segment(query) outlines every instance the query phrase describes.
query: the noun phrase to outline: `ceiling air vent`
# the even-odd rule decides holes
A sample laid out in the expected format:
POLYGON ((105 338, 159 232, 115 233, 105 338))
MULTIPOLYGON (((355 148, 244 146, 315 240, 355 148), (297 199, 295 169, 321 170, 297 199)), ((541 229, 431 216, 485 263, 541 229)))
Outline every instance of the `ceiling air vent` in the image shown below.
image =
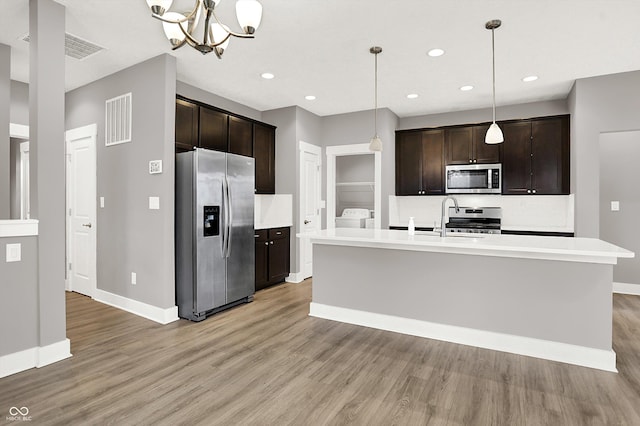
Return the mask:
MULTIPOLYGON (((103 50, 104 48, 88 41, 65 32, 65 55, 75 59, 82 60, 103 50)), ((28 43, 30 40, 30 35, 28 34, 20 38, 28 43)))
POLYGON ((129 142, 131 142, 132 108, 132 94, 130 93, 113 98, 106 101, 105 124, 105 145, 109 146, 129 142))

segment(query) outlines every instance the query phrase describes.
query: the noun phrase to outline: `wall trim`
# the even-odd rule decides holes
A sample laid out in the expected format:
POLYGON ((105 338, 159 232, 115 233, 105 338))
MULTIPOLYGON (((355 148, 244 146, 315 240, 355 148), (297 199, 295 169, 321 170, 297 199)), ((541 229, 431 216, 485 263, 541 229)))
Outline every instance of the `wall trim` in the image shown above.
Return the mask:
POLYGON ((35 367, 40 368, 62 360, 71 357, 70 348, 70 339, 63 340, 43 347, 35 347, 5 355, 0 356, 0 378, 6 377, 35 367))
POLYGON ((23 125, 14 123, 10 123, 10 137, 13 138, 25 139, 29 139, 29 126, 27 125, 23 125))
POLYGON ((617 373, 616 364, 616 353, 612 350, 604 350, 532 338, 511 335, 423 321, 344 308, 311 302, 309 315, 316 317, 405 334, 483 348, 583 366, 617 373))
POLYGON ((71 357, 72 355, 70 351, 70 340, 67 338, 63 340, 46 346, 38 348, 36 367, 40 368, 67 358, 71 357))
POLYGON ((302 276, 305 275, 301 272, 296 272, 294 273, 290 273, 288 277, 284 278, 286 282, 295 283, 300 283, 306 279, 302 276))
POLYGON ((640 284, 613 282, 613 292, 615 293, 633 295, 640 295, 640 284))
POLYGON ((0 237, 15 237, 38 236, 38 227, 39 221, 35 219, 28 219, 26 220, 0 220, 0 237))
POLYGON ((177 306, 164 309, 135 300, 105 291, 100 289, 95 290, 94 300, 123 310, 164 325, 178 320, 178 310, 177 306))

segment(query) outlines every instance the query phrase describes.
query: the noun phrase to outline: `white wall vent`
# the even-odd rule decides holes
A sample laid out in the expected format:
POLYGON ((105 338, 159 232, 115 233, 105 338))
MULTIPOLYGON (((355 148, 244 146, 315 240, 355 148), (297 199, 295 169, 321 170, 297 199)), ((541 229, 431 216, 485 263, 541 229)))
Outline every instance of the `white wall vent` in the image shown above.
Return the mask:
MULTIPOLYGON (((82 60, 103 50, 104 48, 81 38, 65 32, 65 55, 75 59, 82 60)), ((30 35, 26 34, 19 39, 30 43, 30 35)))
POLYGON ((109 146, 122 143, 131 142, 132 114, 132 93, 130 93, 107 100, 105 107, 106 111, 105 116, 105 145, 109 146))

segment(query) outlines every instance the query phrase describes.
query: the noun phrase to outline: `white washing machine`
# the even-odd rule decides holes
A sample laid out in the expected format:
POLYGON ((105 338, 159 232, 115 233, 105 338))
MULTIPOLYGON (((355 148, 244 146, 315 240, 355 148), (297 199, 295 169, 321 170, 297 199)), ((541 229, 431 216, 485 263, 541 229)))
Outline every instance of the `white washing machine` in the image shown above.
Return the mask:
POLYGON ((356 208, 347 208, 343 210, 343 211, 341 216, 336 218, 336 228, 365 228, 366 219, 370 218, 370 212, 368 209, 356 208))

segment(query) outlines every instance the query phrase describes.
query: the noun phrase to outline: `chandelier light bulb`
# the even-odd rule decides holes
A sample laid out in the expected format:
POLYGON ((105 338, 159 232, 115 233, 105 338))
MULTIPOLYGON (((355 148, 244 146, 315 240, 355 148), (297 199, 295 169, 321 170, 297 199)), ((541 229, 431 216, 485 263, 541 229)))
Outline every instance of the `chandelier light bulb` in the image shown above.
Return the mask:
MULTIPOLYGON (((181 25, 186 31, 187 29, 185 23, 178 24, 174 23, 162 22, 163 28, 166 36, 170 42, 174 47, 178 45, 184 41, 185 35, 180 28, 181 25)), ((175 12, 168 12, 163 15, 164 18, 174 20, 180 20, 185 18, 185 16, 179 13, 175 12)))
POLYGON ((152 12, 153 13, 161 16, 164 15, 165 11, 169 9, 170 8, 173 1, 174 0, 146 0, 148 5, 152 12))
POLYGON ((262 5, 256 0, 238 0, 236 3, 236 13, 239 24, 246 34, 253 34, 260 24, 262 16, 262 5))

